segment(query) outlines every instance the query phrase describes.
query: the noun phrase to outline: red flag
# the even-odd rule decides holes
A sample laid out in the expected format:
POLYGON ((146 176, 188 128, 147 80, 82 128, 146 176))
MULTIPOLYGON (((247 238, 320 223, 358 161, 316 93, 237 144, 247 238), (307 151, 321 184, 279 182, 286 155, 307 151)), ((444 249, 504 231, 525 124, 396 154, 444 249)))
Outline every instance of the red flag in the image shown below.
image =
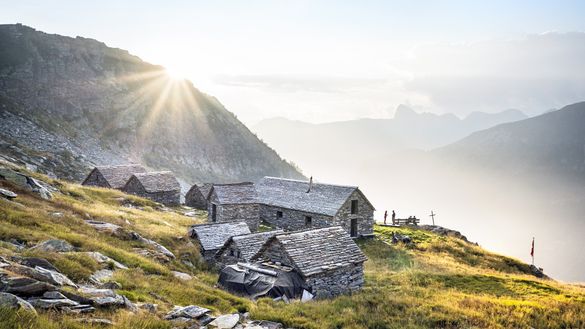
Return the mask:
POLYGON ((534 257, 534 237, 532 243, 531 251, 530 253, 531 257, 534 257))

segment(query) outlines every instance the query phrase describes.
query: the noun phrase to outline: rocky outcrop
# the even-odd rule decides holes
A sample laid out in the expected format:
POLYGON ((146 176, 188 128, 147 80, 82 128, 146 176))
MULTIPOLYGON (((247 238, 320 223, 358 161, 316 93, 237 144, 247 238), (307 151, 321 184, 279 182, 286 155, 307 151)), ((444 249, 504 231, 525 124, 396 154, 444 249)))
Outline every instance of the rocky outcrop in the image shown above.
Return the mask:
POLYGON ((98 41, 79 37, 75 38, 46 34, 25 26, 17 25, 0 25, 0 49, 7 49, 0 54, 0 154, 39 171, 63 178, 80 181, 94 165, 131 163, 141 163, 153 169, 163 170, 171 168, 185 182, 254 180, 266 175, 300 178, 298 171, 260 140, 216 99, 199 91, 188 81, 172 82, 162 68, 145 62, 123 50, 111 48, 98 41), (165 96, 172 85, 181 89, 169 92, 183 97, 182 102, 165 96))
POLYGON ((21 298, 9 293, 0 292, 0 307, 3 307, 15 309, 22 309, 36 314, 35 308, 29 303, 21 298))
POLYGON ((42 242, 34 247, 32 248, 35 249, 45 252, 69 252, 74 250, 74 247, 66 241, 62 240, 54 239, 50 239, 52 240, 47 240, 42 242))

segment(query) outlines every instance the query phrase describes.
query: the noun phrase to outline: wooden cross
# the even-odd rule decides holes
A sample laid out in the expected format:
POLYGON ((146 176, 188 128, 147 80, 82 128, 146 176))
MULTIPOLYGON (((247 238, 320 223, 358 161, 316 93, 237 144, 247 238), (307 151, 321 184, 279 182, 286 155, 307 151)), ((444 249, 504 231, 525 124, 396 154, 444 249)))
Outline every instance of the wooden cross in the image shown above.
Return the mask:
POLYGON ((435 223, 434 218, 436 214, 432 211, 431 212, 430 216, 432 219, 433 225, 434 227, 435 223))

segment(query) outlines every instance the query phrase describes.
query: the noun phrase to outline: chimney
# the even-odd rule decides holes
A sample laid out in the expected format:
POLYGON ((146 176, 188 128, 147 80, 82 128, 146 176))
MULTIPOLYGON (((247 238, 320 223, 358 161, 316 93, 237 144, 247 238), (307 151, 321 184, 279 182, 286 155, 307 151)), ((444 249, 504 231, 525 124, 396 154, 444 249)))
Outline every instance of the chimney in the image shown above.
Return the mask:
POLYGON ((309 187, 307 191, 305 192, 308 193, 311 191, 313 184, 313 178, 311 175, 309 183, 309 187))

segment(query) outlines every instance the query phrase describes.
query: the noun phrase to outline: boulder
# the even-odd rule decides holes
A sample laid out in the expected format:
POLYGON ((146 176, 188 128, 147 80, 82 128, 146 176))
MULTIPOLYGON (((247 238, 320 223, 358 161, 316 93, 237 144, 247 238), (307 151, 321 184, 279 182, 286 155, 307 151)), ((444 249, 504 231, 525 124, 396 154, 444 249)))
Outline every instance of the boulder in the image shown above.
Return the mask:
POLYGON ((7 199, 13 199, 17 197, 17 194, 11 191, 6 189, 0 188, 0 197, 3 197, 7 199))
POLYGON ((59 309, 64 307, 77 306, 80 304, 67 298, 57 299, 34 298, 29 300, 32 305, 37 308, 44 309, 59 309))
POLYGON ((31 304, 17 296, 13 295, 14 294, 4 292, 0 292, 0 306, 2 307, 14 309, 20 309, 28 311, 36 314, 36 310, 31 304))
POLYGON ((13 258, 14 260, 23 265, 29 267, 34 268, 38 266, 43 268, 49 270, 56 272, 59 272, 57 268, 53 266, 50 262, 45 259, 41 258, 30 257, 26 257, 24 258, 13 258))
POLYGON ((64 299, 68 298, 58 291, 48 291, 43 294, 42 298, 47 299, 64 299))
POLYGON ((109 289, 101 289, 89 287, 81 287, 78 291, 83 295, 90 300, 92 305, 100 307, 120 307, 125 305, 125 300, 123 296, 116 294, 113 290, 109 289))
POLYGON ((44 267, 37 266, 34 268, 21 265, 13 264, 5 268, 11 271, 18 274, 26 276, 44 282, 54 285, 59 286, 67 285, 68 286, 77 287, 77 285, 64 275, 60 273, 43 268, 44 267))
POLYGON ((0 168, 0 179, 6 180, 19 187, 33 192, 45 199, 51 199, 52 197, 51 187, 29 176, 20 173, 14 170, 7 168, 0 168))
POLYGON ((56 287, 50 284, 26 277, 10 277, 2 279, 0 286, 0 290, 9 293, 21 296, 39 296, 43 295, 46 291, 52 291, 56 290, 56 287))
POLYGON ((139 234, 135 232, 131 232, 129 236, 133 239, 152 246, 156 249, 155 250, 162 254, 171 259, 175 259, 175 255, 171 252, 165 247, 158 243, 152 240, 144 238, 139 234))
POLYGON ((239 314, 230 314, 226 315, 221 315, 211 322, 208 325, 213 328, 224 329, 231 329, 235 327, 238 323, 240 319, 240 318, 239 314))
POLYGON ((197 319, 210 312, 210 310, 208 309, 193 305, 183 307, 179 306, 175 306, 174 309, 167 313, 164 318, 168 320, 184 317, 182 318, 197 319))
POLYGON ((194 278, 190 275, 186 273, 176 271, 172 271, 173 276, 181 280, 188 281, 193 279, 194 278))
POLYGON ((99 285, 99 288, 104 289, 111 289, 113 290, 118 289, 122 289, 122 285, 119 283, 115 281, 109 281, 99 285))
POLYGON ((103 270, 99 270, 94 273, 89 277, 89 281, 95 284, 100 284, 110 280, 113 276, 114 272, 112 270, 106 269, 101 269, 103 270))
POLYGON ((118 262, 113 259, 98 252, 86 252, 86 256, 87 255, 95 260, 99 263, 102 264, 106 263, 108 264, 112 264, 114 268, 121 269, 128 269, 128 267, 118 262))
POLYGON ((35 246, 31 249, 35 249, 46 252, 70 252, 74 250, 74 247, 70 244, 63 240, 53 239, 51 240, 46 240, 35 246))
POLYGON ((90 305, 86 304, 79 304, 81 305, 65 307, 61 308, 61 311, 66 313, 73 314, 82 314, 95 312, 95 308, 90 305))
POLYGON ((141 303, 135 305, 140 309, 142 309, 150 313, 156 313, 158 309, 158 304, 148 303, 141 303))
POLYGON ((92 327, 95 325, 106 326, 113 326, 114 324, 111 320, 98 318, 80 318, 75 320, 76 321, 81 323, 88 324, 92 327))
POLYGON ((105 222, 98 221, 92 220, 86 220, 85 223, 86 223, 94 228, 98 231, 103 233, 107 233, 113 235, 119 235, 122 229, 122 227, 117 225, 105 222))
POLYGON ((392 243, 397 244, 397 243, 412 244, 413 242, 410 236, 401 234, 394 232, 392 234, 392 243))

